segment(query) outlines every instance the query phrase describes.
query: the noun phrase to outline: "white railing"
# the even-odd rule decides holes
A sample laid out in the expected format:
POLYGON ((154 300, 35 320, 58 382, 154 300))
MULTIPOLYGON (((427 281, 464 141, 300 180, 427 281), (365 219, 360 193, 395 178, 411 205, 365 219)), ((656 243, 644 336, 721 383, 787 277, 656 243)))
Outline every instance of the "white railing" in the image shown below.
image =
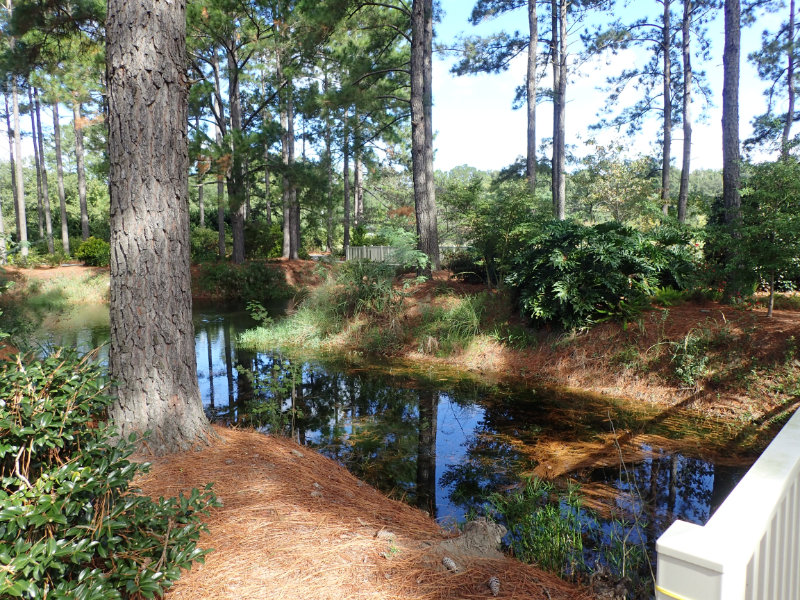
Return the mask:
POLYGON ((656 600, 800 600, 800 410, 798 410, 704 527, 677 520, 658 540, 656 546, 658 557, 656 600))

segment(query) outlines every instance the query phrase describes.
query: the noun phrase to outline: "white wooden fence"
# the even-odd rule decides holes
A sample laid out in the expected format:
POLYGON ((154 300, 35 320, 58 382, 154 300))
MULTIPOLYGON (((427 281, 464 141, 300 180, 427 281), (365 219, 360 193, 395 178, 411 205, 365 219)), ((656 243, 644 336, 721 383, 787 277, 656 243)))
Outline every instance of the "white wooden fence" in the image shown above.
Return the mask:
MULTIPOLYGON (((392 255, 395 249, 390 246, 347 246, 345 254, 345 260, 370 260, 376 262, 391 262, 392 255)), ((443 256, 447 252, 468 248, 465 246, 440 246, 440 255, 443 256)))
POLYGON ((800 600, 800 410, 798 410, 704 527, 677 520, 657 541, 658 564, 656 594, 657 600, 800 600))

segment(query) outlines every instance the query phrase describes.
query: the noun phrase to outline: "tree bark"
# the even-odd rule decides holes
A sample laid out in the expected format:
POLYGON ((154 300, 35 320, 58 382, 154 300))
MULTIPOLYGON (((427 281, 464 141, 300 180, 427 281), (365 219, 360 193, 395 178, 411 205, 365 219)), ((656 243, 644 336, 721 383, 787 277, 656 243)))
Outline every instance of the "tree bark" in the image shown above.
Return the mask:
POLYGON ((237 135, 242 129, 241 105, 238 68, 238 63, 233 40, 230 47, 226 49, 227 59, 231 144, 231 166, 228 172, 227 184, 231 221, 233 244, 231 261, 235 264, 244 263, 245 257, 244 225, 246 206, 246 192, 244 182, 243 161, 241 149, 237 147, 237 135))
MULTIPOLYGON (((299 259, 300 239, 300 211, 294 175, 290 172, 289 185, 289 215, 290 251, 289 258, 295 260, 299 259)), ((287 87, 287 122, 288 158, 289 168, 292 169, 295 163, 295 117, 293 97, 293 86, 290 78, 287 87)))
POLYGON ((17 213, 18 217, 18 241, 20 245, 20 253, 23 258, 27 257, 29 252, 28 247, 27 224, 24 187, 24 181, 22 167, 21 139, 18 96, 18 92, 16 79, 12 77, 12 104, 14 127, 14 143, 17 160, 15 162, 15 171, 16 177, 15 181, 17 193, 16 196, 18 209, 17 213))
MULTIPOLYGON (((283 235, 282 252, 282 257, 288 259, 291 255, 291 188, 288 171, 290 165, 289 148, 289 123, 287 90, 283 89, 280 94, 281 150, 281 156, 284 169, 282 176, 282 211, 283 215, 282 230, 283 235)), ((279 85, 284 83, 281 55, 279 51, 276 56, 276 74, 279 85)))
POLYGON ((781 158, 786 159, 789 155, 789 140, 792 124, 794 119, 795 105, 794 69, 795 5, 795 0, 790 0, 789 5, 790 14, 789 19, 787 49, 787 90, 788 100, 787 115, 782 132, 781 143, 781 158))
POLYGON ((670 192, 670 168, 672 125, 671 72, 671 13, 670 8, 671 0, 663 0, 662 38, 663 68, 663 122, 662 171, 661 191, 662 211, 665 216, 669 215, 670 192))
POLYGON ((555 96, 554 105, 554 155, 555 159, 553 170, 554 215, 557 219, 562 220, 566 219, 565 138, 566 96, 567 70, 567 0, 558 0, 558 46, 557 59, 554 64, 558 71, 555 96))
POLYGON ((141 445, 154 454, 182 451, 207 442, 212 433, 203 411, 197 379, 191 292, 188 195, 187 91, 184 1, 150 3, 143 0, 108 0, 106 69, 107 73, 109 112, 109 177, 111 232, 111 344, 108 370, 115 383, 116 399, 109 412, 122 437, 150 430, 152 435, 141 445))
MULTIPOLYGON (((217 218, 218 240, 218 253, 221 260, 225 260, 226 254, 225 215, 225 203, 224 199, 225 187, 224 180, 226 176, 222 164, 218 161, 217 176, 217 218)), ((215 50, 211 63, 214 76, 214 86, 215 90, 214 101, 217 116, 215 128, 215 139, 218 149, 222 148, 224 133, 226 130, 226 123, 222 101, 221 89, 218 60, 216 51, 215 50)))
POLYGON ((75 135, 76 163, 77 170, 78 186, 81 220, 81 234, 83 241, 89 238, 89 225, 86 192, 86 182, 84 162, 84 155, 83 126, 81 112, 82 107, 80 103, 76 101, 73 104, 73 124, 75 135))
POLYGON ((349 114, 346 111, 345 116, 344 138, 343 147, 343 176, 344 198, 344 214, 343 218, 344 236, 343 244, 345 255, 350 245, 350 211, 351 207, 350 196, 350 169, 349 165, 350 157, 349 130, 346 122, 349 114))
POLYGON ((414 0, 412 7, 411 87, 412 155, 412 168, 418 241, 418 248, 429 258, 429 265, 424 271, 424 275, 431 276, 431 269, 439 269, 439 258, 437 220, 432 165, 432 123, 431 119, 432 107, 431 81, 432 31, 432 0, 414 0))
POLYGON ((691 110, 692 80, 692 72, 690 46, 692 0, 683 0, 682 37, 683 84, 682 114, 683 126, 683 143, 681 175, 678 202, 678 222, 684 224, 686 220, 688 202, 689 180, 691 156, 692 129, 691 110))
POLYGON ((61 135, 60 120, 58 106, 58 102, 54 102, 52 106, 53 117, 54 137, 56 160, 57 188, 59 200, 61 225, 61 234, 62 246, 64 253, 68 255, 70 251, 69 235, 64 184, 63 165, 63 161, 61 149, 61 135))
MULTIPOLYGON (((204 182, 203 184, 204 173, 201 174, 198 167, 197 180, 198 199, 199 219, 199 226, 204 229, 205 223, 204 192, 204 182)), ((200 132, 200 117, 196 115, 195 122, 195 127, 196 131, 200 132)))
POLYGON ((18 198, 18 188, 16 182, 17 172, 15 156, 14 131, 11 125, 11 113, 8 102, 8 94, 4 94, 5 110, 8 140, 9 144, 9 152, 12 192, 13 204, 15 219, 15 229, 17 241, 19 240, 20 234, 19 203, 18 198))
MULTIPOLYGON (((722 146, 723 160, 723 193, 724 221, 734 239, 740 236, 739 225, 741 218, 739 185, 740 179, 739 116, 739 84, 741 25, 740 0, 724 0, 724 11, 725 40, 723 58, 722 146)), ((738 265, 739 260, 736 250, 731 247, 725 260, 733 269, 732 274, 728 276, 724 296, 725 300, 729 300, 742 291, 743 284, 738 265)))
POLYGON ((36 145, 38 145, 41 167, 42 196, 43 202, 45 225, 45 229, 48 251, 51 255, 54 251, 54 247, 52 225, 52 216, 49 195, 49 190, 45 157, 43 134, 41 124, 41 109, 38 90, 34 88, 34 108, 36 117, 37 135, 36 145))
POLYGON ((38 240, 42 240, 45 236, 44 229, 44 216, 42 190, 42 159, 39 151, 38 140, 38 131, 34 107, 33 92, 33 87, 29 85, 28 92, 29 109, 31 124, 31 134, 34 153, 34 163, 36 175, 37 199, 38 240))
POLYGON ((735 228, 740 218, 740 196, 739 191, 740 169, 739 128, 739 80, 740 58, 740 0, 725 0, 724 7, 725 31, 725 39, 723 61, 722 145, 723 159, 723 201, 725 212, 725 222, 735 228))
POLYGON ((536 0, 528 0, 529 40, 527 63, 527 155, 526 169, 529 186, 531 193, 535 193, 537 160, 536 159, 536 103, 537 85, 536 76, 538 40, 538 24, 536 0))

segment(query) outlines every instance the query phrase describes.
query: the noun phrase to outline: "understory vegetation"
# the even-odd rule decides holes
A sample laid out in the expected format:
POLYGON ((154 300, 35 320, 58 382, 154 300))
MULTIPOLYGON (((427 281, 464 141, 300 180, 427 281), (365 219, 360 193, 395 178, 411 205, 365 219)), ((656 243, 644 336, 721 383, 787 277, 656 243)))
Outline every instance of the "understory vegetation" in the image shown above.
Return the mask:
POLYGON ((149 466, 130 461, 135 439, 119 439, 106 420, 106 410, 112 401, 107 392, 107 382, 89 357, 80 359, 64 349, 40 360, 19 356, 0 365, 0 507, 0 596, 27 598, 159 598, 179 577, 182 569, 188 569, 208 552, 195 546, 204 526, 199 518, 216 502, 210 487, 178 498, 153 500, 138 493, 131 483, 138 474, 146 472, 149 466))

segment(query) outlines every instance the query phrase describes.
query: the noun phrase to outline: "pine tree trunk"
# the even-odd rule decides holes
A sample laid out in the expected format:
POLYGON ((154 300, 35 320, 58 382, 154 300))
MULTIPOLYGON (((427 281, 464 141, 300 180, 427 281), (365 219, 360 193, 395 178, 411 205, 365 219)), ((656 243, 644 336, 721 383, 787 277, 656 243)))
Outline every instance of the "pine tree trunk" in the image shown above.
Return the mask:
POLYGON ((432 104, 431 87, 432 25, 432 0, 414 0, 412 7, 411 87, 412 155, 412 168, 418 241, 418 249, 428 256, 430 265, 424 270, 424 275, 431 276, 431 269, 439 269, 439 256, 434 187, 432 168, 432 124, 431 120, 432 104))
POLYGON ((768 310, 767 317, 770 318, 773 316, 775 289, 775 272, 771 270, 769 280, 769 291, 768 310))
POLYGON ((361 158, 358 150, 354 150, 354 170, 353 181, 354 213, 354 222, 357 227, 362 222, 363 216, 363 191, 362 168, 361 158))
POLYGON ((23 258, 27 257, 29 252, 28 247, 27 222, 26 213, 23 172, 22 169, 21 137, 19 113, 18 92, 16 79, 12 77, 12 104, 14 127, 14 139, 15 153, 17 158, 15 165, 16 180, 15 181, 17 193, 16 195, 18 210, 18 239, 20 246, 20 253, 23 258))
MULTIPOLYGON (((333 173, 332 150, 332 140, 330 111, 326 109, 325 116, 325 127, 324 131, 325 149, 325 159, 327 174, 327 184, 326 229, 326 251, 332 254, 333 248, 333 173)), ((327 94, 329 90, 329 84, 327 68, 327 64, 325 64, 323 83, 323 93, 327 94)))
POLYGON ((692 5, 691 0, 683 0, 682 39, 683 81, 682 115, 683 125, 683 144, 681 176, 678 203, 678 222, 684 224, 686 220, 688 201, 689 182, 691 155, 692 129, 691 110, 692 82, 692 72, 690 48, 691 15, 692 5))
POLYGON ((153 433, 141 445, 156 455, 183 450, 207 443, 212 433, 203 411, 197 379, 191 292, 188 197, 187 93, 189 88, 185 70, 185 5, 181 2, 146 2, 142 0, 108 0, 107 59, 109 111, 109 175, 111 234, 111 343, 108 372, 115 383, 116 399, 109 413, 123 437, 148 430, 153 433))
POLYGON ((38 140, 38 130, 36 120, 36 115, 34 110, 33 91, 33 87, 29 85, 28 90, 29 112, 30 113, 32 142, 34 153, 34 162, 36 174, 37 196, 38 239, 41 240, 45 238, 44 229, 44 218, 42 190, 42 159, 39 151, 38 140))
MULTIPOLYGON (((226 256, 225 206, 225 200, 224 196, 225 190, 225 175, 222 165, 218 163, 217 174, 217 218, 218 240, 218 254, 220 259, 224 260, 226 256)), ((214 104, 217 117, 215 127, 215 140, 218 148, 222 147, 225 132, 226 122, 224 114, 224 107, 222 102, 221 87, 217 54, 215 51, 211 61, 211 65, 214 76, 214 104)))
POLYGON ((559 33, 559 0, 551 0, 551 28, 550 51, 553 73, 553 121, 551 171, 551 187, 554 218, 559 218, 559 167, 560 163, 559 156, 559 137, 560 129, 559 125, 560 105, 560 61, 559 56, 560 52, 559 33))
POLYGON ((268 226, 272 224, 272 212, 270 186, 269 149, 265 144, 264 160, 265 159, 264 177, 265 191, 265 212, 266 222, 268 226))
MULTIPOLYGON (((351 207, 350 196, 350 158, 349 129, 345 123, 344 131, 343 154, 343 175, 344 197, 344 214, 343 218, 344 236, 344 241, 343 243, 345 255, 350 245, 350 211, 351 207)), ((347 111, 345 114, 345 121, 349 118, 347 111)))
POLYGON ((665 216, 669 215, 670 193, 670 167, 672 124, 671 74, 671 15, 670 8, 671 0, 663 0, 662 38, 663 70, 663 122, 662 171, 661 191, 662 211, 665 216))
POLYGON ((44 142, 44 138, 41 125, 41 109, 38 90, 34 88, 34 108, 36 117, 37 133, 37 137, 36 144, 38 145, 41 167, 42 194, 45 223, 45 229, 48 251, 51 255, 54 251, 51 207, 49 197, 49 189, 45 159, 44 142))
POLYGON ((787 50, 787 71, 786 69, 788 102, 787 115, 782 132, 781 143, 781 157, 785 159, 789 156, 789 139, 795 111, 794 60, 795 36, 795 0, 790 0, 789 5, 790 14, 789 19, 787 50))
POLYGON ((227 49, 227 60, 231 142, 231 167, 228 172, 227 185, 233 243, 231 260, 235 264, 242 264, 245 259, 244 225, 246 206, 246 194, 243 169, 242 150, 236 147, 237 134, 242 130, 241 107, 238 71, 238 63, 233 42, 231 42, 231 47, 227 49))
POLYGON ((11 179, 13 206, 15 217, 15 230, 17 242, 19 241, 20 233, 19 204, 18 197, 18 188, 16 182, 17 173, 15 156, 13 127, 11 125, 11 113, 8 102, 8 93, 4 94, 6 123, 9 146, 9 159, 11 179))
MULTIPOLYGON (((199 226, 204 229, 205 225, 205 220, 204 197, 203 199, 204 191, 204 186, 203 181, 204 173, 201 174, 198 168, 197 179, 198 200, 199 218, 199 226)), ((200 132, 200 119, 198 115, 195 119, 195 127, 196 131, 200 132)))
POLYGON ((58 106, 58 102, 54 102, 52 106, 53 117, 54 137, 56 160, 57 188, 59 200, 61 227, 61 233, 62 247, 65 254, 69 255, 70 251, 69 235, 64 184, 63 163, 61 148, 61 135, 60 120, 58 106))
MULTIPOLYGON (((280 108, 281 138, 281 156, 284 169, 282 176, 282 232, 283 236, 282 251, 282 257, 288 259, 291 255, 291 187, 288 172, 290 163, 289 150, 289 124, 287 91, 285 89, 280 92, 280 108)), ((276 74, 279 85, 284 83, 281 55, 279 51, 276 56, 276 74)))
POLYGON ((77 102, 73 102, 73 124, 75 135, 76 165, 77 167, 78 189, 81 219, 81 234, 83 241, 89 238, 89 225, 86 192, 86 181, 84 163, 84 159, 83 126, 81 112, 81 104, 77 102))
MULTIPOLYGON (((724 0, 725 40, 723 58, 722 146, 723 156, 723 200, 725 224, 734 238, 739 237, 740 207, 741 203, 739 190, 740 174, 739 123, 739 84, 741 25, 740 0, 724 0)), ((735 249, 731 248, 727 254, 726 261, 733 268, 732 275, 728 277, 724 297, 726 301, 742 291, 743 284, 738 266, 739 260, 735 249)))
POLYGON ((558 100, 554 127, 554 152, 557 156, 554 168, 554 191, 555 197, 554 206, 556 218, 563 221, 566 217, 566 189, 565 166, 566 157, 565 148, 566 87, 567 81, 567 0, 560 0, 558 14, 558 25, 559 29, 558 40, 559 49, 557 57, 558 75, 556 96, 558 100))
POLYGON ((526 81, 527 89, 527 151, 526 166, 528 182, 531 193, 535 193, 537 164, 536 155, 536 105, 537 83, 536 79, 538 36, 538 24, 536 0, 528 0, 529 40, 527 63, 527 76, 526 81))
MULTIPOLYGON (((290 259, 295 260, 299 259, 300 239, 300 210, 297 193, 297 189, 293 173, 289 180, 290 185, 289 190, 289 207, 290 259)), ((295 162, 295 117, 293 93, 293 85, 290 78, 287 87, 287 118, 288 164, 290 169, 293 169, 295 162)))

